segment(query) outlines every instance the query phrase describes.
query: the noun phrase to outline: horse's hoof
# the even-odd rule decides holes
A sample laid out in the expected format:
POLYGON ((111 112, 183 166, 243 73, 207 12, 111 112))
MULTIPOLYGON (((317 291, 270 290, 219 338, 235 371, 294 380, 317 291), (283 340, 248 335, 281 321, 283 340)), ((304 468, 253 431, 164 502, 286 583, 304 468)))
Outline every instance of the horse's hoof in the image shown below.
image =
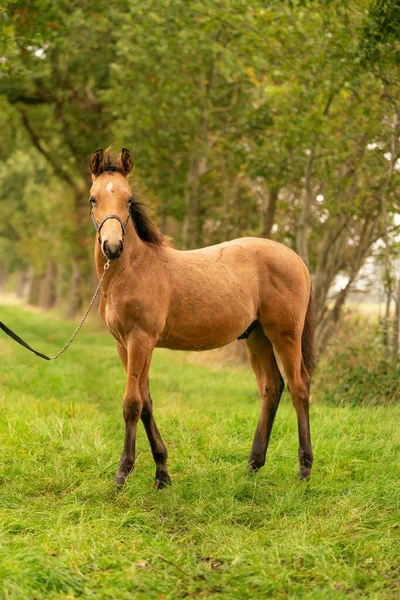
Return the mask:
POLYGON ((117 485, 124 485, 126 481, 127 477, 126 475, 118 474, 117 473, 114 480, 117 485))
POLYGON ((309 479, 311 474, 311 468, 305 467, 300 467, 300 469, 298 475, 300 480, 305 481, 309 479))
POLYGON ((255 460, 251 460, 253 461, 249 461, 247 465, 247 468, 249 472, 254 473, 258 472, 260 468, 264 466, 264 462, 262 462, 255 460))
POLYGON ((132 468, 127 471, 125 470, 120 470, 118 471, 116 476, 115 477, 115 483, 119 485, 124 485, 130 473, 132 472, 133 468, 132 468))
POLYGON ((153 488, 156 489, 162 489, 171 485, 172 485, 172 482, 170 477, 169 474, 165 474, 167 475, 162 475, 158 477, 156 476, 155 482, 153 488))

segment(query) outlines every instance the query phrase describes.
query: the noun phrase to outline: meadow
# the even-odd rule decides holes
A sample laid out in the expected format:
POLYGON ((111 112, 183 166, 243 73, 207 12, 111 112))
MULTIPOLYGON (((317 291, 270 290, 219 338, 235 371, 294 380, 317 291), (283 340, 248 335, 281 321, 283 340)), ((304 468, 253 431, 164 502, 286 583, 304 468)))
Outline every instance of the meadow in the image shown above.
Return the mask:
MULTIPOLYGON (((310 482, 297 481, 297 429, 294 409, 285 391, 277 416, 265 467, 257 475, 247 473, 246 464, 258 417, 258 400, 255 377, 245 365, 196 364, 190 354, 156 350, 151 372, 151 386, 157 423, 168 448, 172 486, 159 492, 152 489, 155 469, 142 424, 138 430, 137 467, 122 490, 113 483, 123 440, 122 399, 125 377, 111 337, 94 322, 85 327, 67 353, 57 361, 48 363, 25 351, 0 332, 0 444, 0 596, 1 600, 152 599, 208 598, 212 599, 301 598, 318 599, 400 598, 400 519, 399 492, 400 408, 399 404, 355 406, 326 401, 323 383, 327 376, 330 396, 340 365, 321 363, 312 396, 311 423, 316 460, 310 482)), ((1 305, 0 318, 41 351, 55 354, 72 332, 73 323, 15 306, 1 305)))

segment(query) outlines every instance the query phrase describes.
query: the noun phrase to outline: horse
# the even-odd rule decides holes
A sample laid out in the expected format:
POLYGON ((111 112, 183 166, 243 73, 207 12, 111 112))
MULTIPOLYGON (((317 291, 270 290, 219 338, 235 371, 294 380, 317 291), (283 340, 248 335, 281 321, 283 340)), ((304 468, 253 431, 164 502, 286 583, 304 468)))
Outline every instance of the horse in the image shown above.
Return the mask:
POLYGON ((90 213, 97 232, 98 241, 95 245, 94 258, 98 277, 104 276, 100 296, 99 313, 115 340, 118 354, 126 372, 126 387, 123 399, 123 416, 125 423, 124 445, 115 481, 123 485, 135 464, 135 445, 137 424, 140 418, 146 431, 156 468, 155 487, 161 488, 171 483, 167 465, 167 450, 155 422, 149 384, 149 370, 154 349, 160 347, 176 350, 202 351, 222 347, 239 338, 245 343, 251 366, 256 376, 261 404, 260 415, 248 462, 250 471, 258 471, 265 463, 266 453, 275 416, 284 387, 284 382, 276 358, 277 354, 283 367, 292 401, 297 414, 299 445, 299 478, 306 479, 310 476, 313 460, 309 420, 309 399, 311 378, 314 366, 313 335, 313 303, 310 276, 307 266, 296 253, 284 245, 264 238, 244 237, 200 249, 181 251, 172 247, 149 215, 146 205, 136 197, 129 182, 133 161, 131 152, 124 147, 120 154, 101 149, 92 153, 89 164, 92 177, 90 193, 90 213))

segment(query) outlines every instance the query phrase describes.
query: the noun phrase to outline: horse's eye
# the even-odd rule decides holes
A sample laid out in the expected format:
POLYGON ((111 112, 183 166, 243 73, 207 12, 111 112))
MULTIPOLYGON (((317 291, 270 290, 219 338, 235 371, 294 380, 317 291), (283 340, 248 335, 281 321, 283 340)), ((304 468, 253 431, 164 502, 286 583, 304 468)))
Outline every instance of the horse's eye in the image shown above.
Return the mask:
POLYGON ((131 206, 132 205, 134 201, 133 197, 130 197, 128 200, 128 206, 131 206))
POLYGON ((96 204, 96 199, 92 196, 90 196, 89 201, 90 205, 93 206, 96 204))

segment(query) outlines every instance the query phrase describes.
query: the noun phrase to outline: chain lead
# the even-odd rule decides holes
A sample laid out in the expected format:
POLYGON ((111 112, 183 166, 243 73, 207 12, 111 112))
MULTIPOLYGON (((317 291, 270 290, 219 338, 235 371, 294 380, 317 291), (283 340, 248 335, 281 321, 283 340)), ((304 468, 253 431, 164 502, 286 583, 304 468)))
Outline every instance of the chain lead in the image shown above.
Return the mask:
POLYGON ((110 260, 106 260, 108 261, 104 265, 104 271, 99 281, 98 285, 94 294, 80 322, 76 328, 72 335, 65 345, 55 356, 49 357, 51 360, 55 360, 65 352, 68 348, 80 330, 86 319, 90 311, 97 296, 106 273, 110 266, 110 260))

